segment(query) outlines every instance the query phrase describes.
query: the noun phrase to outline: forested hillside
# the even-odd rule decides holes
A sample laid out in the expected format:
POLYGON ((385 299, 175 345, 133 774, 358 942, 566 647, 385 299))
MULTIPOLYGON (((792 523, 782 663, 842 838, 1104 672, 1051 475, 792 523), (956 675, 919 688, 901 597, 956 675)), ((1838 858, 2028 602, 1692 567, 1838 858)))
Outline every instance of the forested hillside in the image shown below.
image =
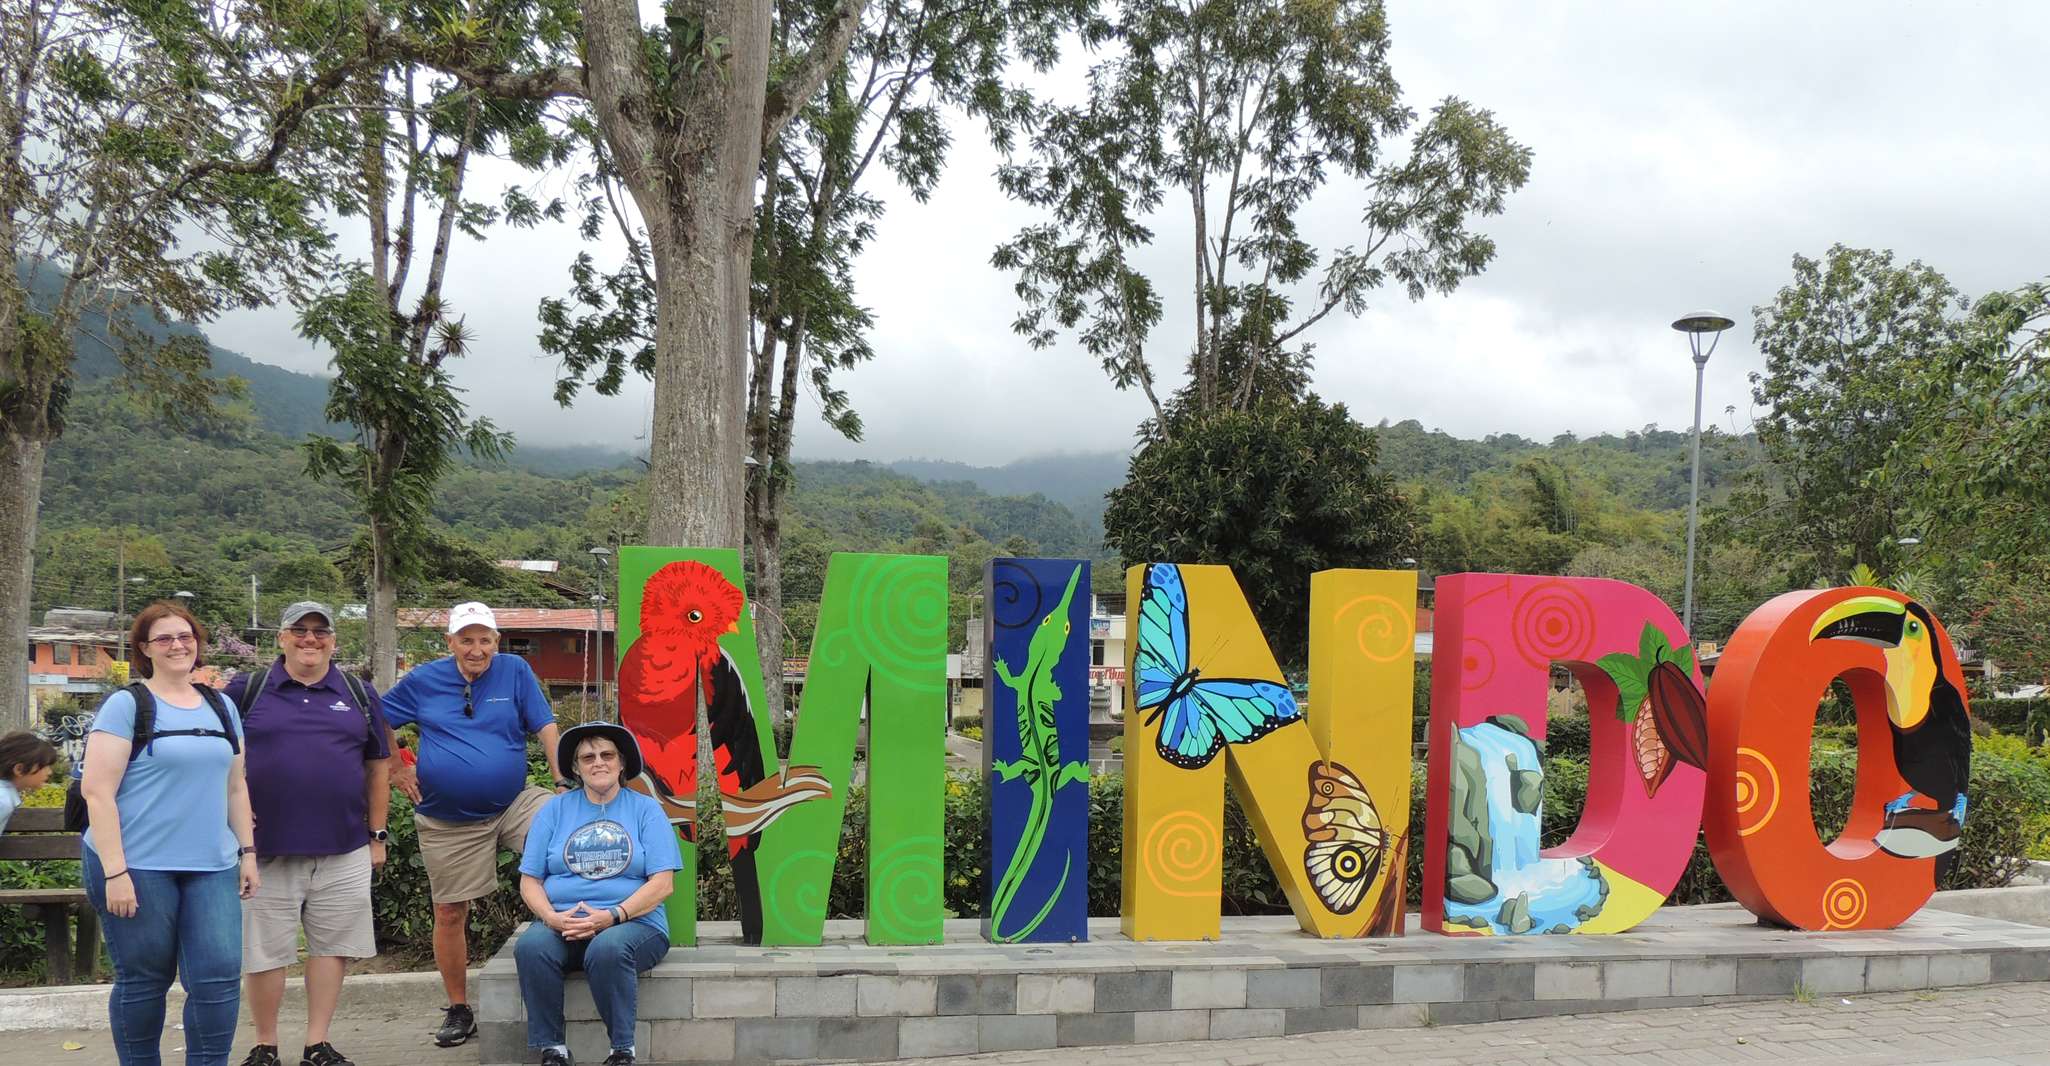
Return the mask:
MULTIPOLYGON (((267 366, 212 347, 213 375, 243 378, 247 393, 208 417, 180 427, 163 422, 113 380, 121 368, 103 320, 81 334, 80 378, 46 477, 34 605, 113 606, 117 547, 146 579, 128 590, 139 597, 182 587, 228 604, 245 623, 250 575, 266 601, 304 594, 359 600, 365 557, 360 518, 344 492, 305 479, 301 437, 336 430, 322 416, 327 380, 267 366)), ((1677 603, 1681 576, 1689 434, 1661 428, 1541 442, 1507 434, 1464 440, 1410 421, 1379 426, 1381 462, 1414 505, 1420 565, 1427 575, 1468 569, 1605 575, 1634 579, 1677 603)), ((994 468, 931 460, 797 463, 784 544, 788 622, 801 645, 833 551, 911 552, 948 555, 956 623, 966 614, 987 558, 1005 552, 1095 559, 1099 589, 1119 587, 1119 561, 1103 549, 1104 494, 1123 481, 1130 458, 1121 452, 1032 457, 994 468)), ((493 571, 493 558, 546 558, 565 563, 562 587, 595 588, 591 545, 634 541, 644 521, 643 462, 621 450, 588 446, 516 450, 506 464, 465 464, 440 484, 436 497, 437 549, 402 586, 408 599, 433 603, 466 589, 512 602, 585 602, 526 576, 493 571)), ((1722 631, 1780 579, 1756 551, 1708 538, 1702 598, 1705 636, 1722 631)), ((1757 464, 1757 443, 1711 430, 1705 439, 1703 488, 1709 522, 1741 473, 1757 464)), ((150 337, 204 337, 187 327, 150 328, 150 337)))

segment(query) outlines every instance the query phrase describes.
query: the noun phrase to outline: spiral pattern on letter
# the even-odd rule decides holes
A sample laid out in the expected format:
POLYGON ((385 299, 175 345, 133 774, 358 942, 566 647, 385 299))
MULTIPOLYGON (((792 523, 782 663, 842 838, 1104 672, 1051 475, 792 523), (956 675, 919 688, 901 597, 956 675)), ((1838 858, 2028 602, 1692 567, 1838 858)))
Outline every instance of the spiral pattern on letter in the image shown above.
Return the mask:
POLYGON ((940 839, 932 837, 917 837, 900 840, 870 861, 868 874, 871 879, 869 922, 874 923, 884 938, 896 942, 919 942, 936 937, 942 927, 943 879, 940 839))
POLYGON ((1391 598, 1377 595, 1366 595, 1354 599, 1338 609, 1334 618, 1342 636, 1350 625, 1362 655, 1371 661, 1388 662, 1412 651, 1414 636, 1413 613, 1391 598))
POLYGON ((1763 828, 1773 818, 1780 800, 1780 784, 1776 768, 1771 761, 1754 748, 1738 748, 1735 801, 1740 835, 1749 836, 1763 828))
POLYGON ((1492 679, 1496 664, 1495 654, 1490 643, 1476 638, 1468 637, 1462 642, 1461 657, 1461 687, 1465 690, 1475 690, 1483 687, 1492 679))
POLYGON ((762 908, 767 921, 800 930, 817 930, 825 920, 827 902, 836 856, 830 851, 807 850, 788 853, 769 870, 766 884, 762 885, 762 908))
POLYGON ((1038 625, 1043 616, 1045 591, 1032 571, 1012 561, 998 560, 992 563, 989 582, 987 610, 996 628, 1003 629, 1029 628, 1038 625))
POLYGON ((1204 897, 1215 891, 1213 884, 1222 856, 1221 834, 1215 822, 1192 809, 1164 813, 1148 830, 1140 858, 1148 878, 1163 894, 1182 897, 1204 897))
POLYGON ((943 571, 931 560, 915 557, 874 556, 862 559, 853 581, 850 623, 857 652, 870 663, 873 671, 897 685, 913 691, 943 689, 947 603, 943 571))
POLYGON ((1826 888, 1822 898, 1825 930, 1857 928, 1865 917, 1869 901, 1866 888, 1854 878, 1842 878, 1833 882, 1826 888))
POLYGON ((1594 643, 1596 622, 1591 604, 1577 589, 1561 581, 1546 581, 1531 587, 1517 601, 1512 611, 1511 632, 1518 651, 1531 665, 1547 668, 1555 661, 1582 659, 1594 643))

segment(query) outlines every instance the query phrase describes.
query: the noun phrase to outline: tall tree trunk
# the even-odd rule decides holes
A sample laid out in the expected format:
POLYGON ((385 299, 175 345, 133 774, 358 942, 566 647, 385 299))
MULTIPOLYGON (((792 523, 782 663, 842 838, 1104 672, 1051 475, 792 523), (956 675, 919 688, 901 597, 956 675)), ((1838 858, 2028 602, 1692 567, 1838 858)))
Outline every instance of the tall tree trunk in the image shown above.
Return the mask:
POLYGON ((42 479, 48 443, 0 431, 0 634, 18 635, 11 654, 0 655, 0 732, 30 727, 27 662, 23 650, 30 619, 31 577, 42 479))
POLYGON ((397 594, 395 539, 389 522, 372 517, 371 524, 370 600, 367 627, 367 654, 372 667, 374 683, 380 691, 388 691, 395 679, 397 650, 396 602, 397 594))
MULTIPOLYGON (((744 540, 746 409, 755 192, 761 153, 770 42, 770 6, 762 0, 723 0, 703 6, 706 36, 728 38, 727 57, 716 77, 702 78, 672 128, 651 139, 639 108, 623 105, 610 121, 597 55, 592 56, 593 89, 616 156, 628 161, 651 141, 671 150, 646 161, 651 165, 621 167, 648 221, 657 271, 656 367, 648 534, 651 545, 741 548, 744 540), (641 126, 623 141, 614 131, 616 121, 641 126), (644 209, 651 198, 662 202, 661 219, 644 209)), ((594 46, 615 47, 612 35, 602 34, 594 46)))
POLYGON ((780 553, 780 493, 770 485, 771 469, 766 466, 756 471, 754 491, 750 493, 748 516, 748 595, 755 608, 755 632, 765 680, 766 709, 771 721, 781 721, 786 715, 782 677, 782 665, 788 631, 783 622, 780 553))

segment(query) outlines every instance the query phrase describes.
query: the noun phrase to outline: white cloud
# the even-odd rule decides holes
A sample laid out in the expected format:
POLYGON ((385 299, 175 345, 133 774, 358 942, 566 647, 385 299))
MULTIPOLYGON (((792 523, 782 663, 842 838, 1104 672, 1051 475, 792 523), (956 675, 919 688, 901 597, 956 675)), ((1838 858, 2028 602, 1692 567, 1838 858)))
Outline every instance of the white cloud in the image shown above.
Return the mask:
MULTIPOLYGON (((2050 87, 2037 73, 2050 8, 2015 3, 1902 8, 1848 3, 1734 7, 1400 4, 1392 13, 1395 71, 1419 111, 1451 93, 1493 110, 1536 154, 1532 180, 1486 228, 1501 244, 1496 264, 1453 295, 1414 303, 1384 292, 1366 316, 1319 326, 1317 388, 1367 421, 1410 418, 1463 435, 1591 433, 1690 421, 1693 382, 1684 340, 1665 325, 1680 313, 1708 305, 1739 320, 1708 367, 1706 417, 1721 423, 1724 405, 1749 408, 1745 374, 1761 364, 1749 341, 1750 312, 1787 280, 1790 255, 1818 255, 1834 242, 1895 249, 1901 259, 1922 258, 1971 294, 2043 276, 2050 239, 2050 145, 2039 133, 2050 87)), ((876 311, 875 362, 843 378, 869 429, 865 444, 846 444, 814 421, 800 431, 800 454, 881 459, 918 455, 992 463, 1049 451, 1125 447, 1147 407, 1138 393, 1116 393, 1076 344, 1033 353, 1011 332, 1013 279, 989 266, 990 250, 1032 217, 994 188, 995 155, 964 127, 950 169, 929 205, 898 194, 859 270, 860 297, 876 311)), ((487 245, 459 244, 451 266, 450 298, 481 336, 480 350, 455 371, 477 408, 535 442, 596 441, 628 446, 646 419, 647 385, 633 381, 619 400, 586 399, 564 413, 547 398, 554 369, 534 344, 534 304, 558 291, 579 244, 571 231, 498 232, 487 245)), ((1150 257, 1170 305, 1153 348, 1171 368, 1188 345, 1186 223, 1169 209, 1150 257)), ((286 312, 237 314, 211 328, 221 344, 298 370, 325 362, 292 335, 286 312)), ((1334 188, 1313 207, 1312 231, 1342 233, 1358 218, 1356 194, 1334 188)), ((487 186, 520 176, 486 167, 487 186)))

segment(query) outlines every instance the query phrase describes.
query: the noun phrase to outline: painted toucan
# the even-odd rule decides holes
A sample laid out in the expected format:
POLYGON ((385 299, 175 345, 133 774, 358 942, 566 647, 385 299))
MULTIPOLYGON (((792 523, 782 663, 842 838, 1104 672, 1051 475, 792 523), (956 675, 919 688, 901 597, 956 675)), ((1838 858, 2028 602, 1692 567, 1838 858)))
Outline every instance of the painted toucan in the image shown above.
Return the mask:
POLYGON ((1961 687, 1962 674, 1952 647, 1938 636, 1929 611, 1919 603, 1872 595, 1854 597, 1830 606, 1814 624, 1810 640, 1834 639, 1855 641, 1879 648, 1885 661, 1884 682, 1896 767, 1912 790, 1886 804, 1886 826, 1875 840, 1884 851, 1906 857, 1938 856, 1938 881, 1947 873, 1966 815, 1972 741, 1970 719, 1961 687), (1918 810, 1911 804, 1918 794, 1937 801, 1938 811, 1918 810))

